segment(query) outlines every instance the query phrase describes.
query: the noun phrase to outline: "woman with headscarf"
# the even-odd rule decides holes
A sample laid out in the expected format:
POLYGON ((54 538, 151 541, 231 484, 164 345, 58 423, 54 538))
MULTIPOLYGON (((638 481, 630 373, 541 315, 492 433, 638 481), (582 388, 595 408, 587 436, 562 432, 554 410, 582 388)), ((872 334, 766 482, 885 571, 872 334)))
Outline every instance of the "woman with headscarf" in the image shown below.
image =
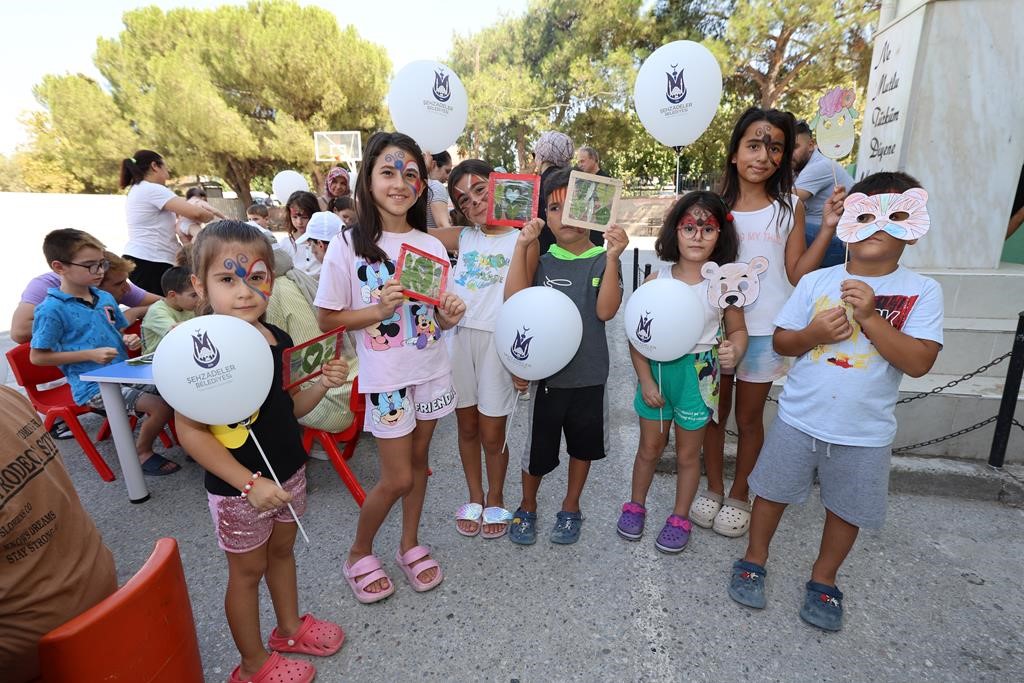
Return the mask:
MULTIPOLYGON (((566 134, 556 131, 546 131, 539 137, 534 146, 533 153, 535 172, 540 174, 542 186, 545 178, 558 169, 570 166, 575 152, 575 147, 571 138, 566 134)), ((555 242, 554 235, 546 225, 539 236, 540 253, 544 255, 555 242)), ((591 242, 599 247, 604 245, 603 233, 591 230, 589 236, 591 242)), ((546 197, 540 196, 538 202, 538 217, 546 221, 546 197)))
POLYGON ((348 170, 339 166, 330 169, 324 181, 324 192, 319 198, 320 210, 324 211, 328 211, 331 200, 340 197, 347 197, 351 196, 350 175, 348 170))

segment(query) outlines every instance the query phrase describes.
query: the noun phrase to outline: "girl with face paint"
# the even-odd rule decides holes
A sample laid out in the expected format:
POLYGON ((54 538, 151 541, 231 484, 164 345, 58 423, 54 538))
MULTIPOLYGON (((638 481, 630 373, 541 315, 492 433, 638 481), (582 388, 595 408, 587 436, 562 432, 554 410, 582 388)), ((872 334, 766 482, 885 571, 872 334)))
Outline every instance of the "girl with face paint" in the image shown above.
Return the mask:
POLYGON ((795 143, 795 118, 789 113, 752 107, 742 114, 733 130, 727 151, 727 161, 720 194, 732 214, 739 239, 739 262, 749 262, 758 255, 768 260, 768 270, 760 275, 760 293, 755 302, 743 308, 749 339, 747 351, 732 375, 722 373, 719 407, 721 420, 708 426, 703 448, 709 488, 695 502, 702 512, 693 516, 697 524, 710 520, 715 531, 732 538, 746 533, 751 518, 747 477, 753 468, 764 439, 763 408, 773 382, 786 374, 790 361, 776 354, 771 344, 775 318, 801 276, 819 267, 834 233, 838 215, 830 215, 809 248, 804 239, 804 207, 793 191, 792 159, 795 143), (736 393, 736 417, 739 433, 736 474, 730 491, 725 495, 723 474, 724 428, 736 393))
POLYGON ((395 277, 396 262, 404 244, 446 261, 446 247, 426 230, 427 191, 425 162, 419 146, 408 135, 381 132, 371 136, 363 153, 364 167, 356 181, 357 221, 331 241, 325 256, 315 303, 321 329, 327 331, 342 325, 356 334, 360 367, 359 384, 368 405, 364 427, 376 438, 380 460, 380 480, 367 494, 362 506, 354 540, 343 563, 343 572, 357 600, 366 604, 389 597, 396 588, 373 549, 376 535, 394 505, 400 501, 403 509, 401 539, 393 557, 413 590, 420 593, 436 587, 443 579, 442 569, 428 546, 420 544, 418 535, 427 482, 428 450, 437 420, 455 410, 456 398, 448 352, 437 330, 455 327, 467 309, 462 299, 450 291, 443 292, 437 306, 406 299, 403 286, 395 277))
MULTIPOLYGON (((469 227, 433 231, 449 251, 457 251, 459 256, 453 272, 452 289, 467 303, 467 313, 460 322, 452 339, 453 377, 458 399, 456 410, 459 433, 459 448, 468 490, 469 502, 459 507, 455 514, 456 530, 464 536, 482 535, 486 539, 498 538, 506 534, 512 515, 504 506, 503 492, 508 466, 508 450, 505 444, 506 422, 515 405, 516 395, 510 374, 499 361, 493 339, 497 314, 503 302, 504 287, 519 233, 514 227, 487 225, 488 177, 495 170, 483 160, 469 159, 456 166, 449 177, 449 188, 458 209, 470 223, 469 227), (480 452, 486 465, 486 490, 480 452)), ((532 280, 539 256, 539 247, 534 241, 528 250, 528 277, 532 280)))
MULTIPOLYGON (((306 415, 325 397, 327 390, 344 385, 349 369, 343 358, 326 362, 320 379, 303 390, 298 387, 286 392, 283 388, 283 351, 294 343, 287 333, 263 321, 272 285, 273 256, 270 244, 255 226, 226 219, 209 225, 194 239, 192 283, 202 300, 201 312, 237 317, 255 326, 271 349, 274 375, 269 392, 259 409, 242 424, 207 426, 178 413, 175 420, 181 445, 206 471, 205 484, 220 548, 226 553, 229 574, 225 602, 228 624, 242 661, 231 674, 230 681, 284 679, 310 681, 316 669, 307 662, 283 657, 278 653, 296 652, 324 656, 336 653, 345 637, 340 626, 308 615, 299 617, 295 560, 292 552, 297 528, 287 504, 291 503, 297 515, 303 515, 306 501, 305 454, 297 418, 306 415), (268 585, 278 622, 270 637, 271 655, 262 640, 259 618, 259 583, 265 574, 273 579, 268 585), (266 468, 250 432, 259 439, 282 485, 278 486, 266 468)), ((230 339, 206 340, 212 344, 232 344, 230 339)))

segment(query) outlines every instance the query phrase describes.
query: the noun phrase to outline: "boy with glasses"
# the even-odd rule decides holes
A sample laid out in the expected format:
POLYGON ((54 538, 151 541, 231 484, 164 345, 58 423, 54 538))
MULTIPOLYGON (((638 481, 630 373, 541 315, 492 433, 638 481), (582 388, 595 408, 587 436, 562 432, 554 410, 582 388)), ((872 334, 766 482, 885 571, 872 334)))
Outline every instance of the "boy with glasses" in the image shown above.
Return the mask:
MULTIPOLYGON (((122 335, 120 331, 128 325, 115 299, 99 288, 109 264, 103 253, 104 246, 88 233, 73 229, 59 229, 48 234, 44 240, 43 251, 51 268, 60 278, 60 287, 50 288, 44 301, 35 309, 30 358, 33 364, 41 366, 57 365, 68 379, 75 402, 99 412, 104 408, 97 383, 80 380, 80 375, 112 362, 120 362, 127 358, 126 348, 139 348, 140 342, 138 335, 122 335)), ((171 408, 149 388, 124 386, 122 392, 128 410, 146 414, 136 444, 143 471, 146 475, 163 476, 178 471, 180 466, 153 452, 153 443, 171 416, 171 408)))

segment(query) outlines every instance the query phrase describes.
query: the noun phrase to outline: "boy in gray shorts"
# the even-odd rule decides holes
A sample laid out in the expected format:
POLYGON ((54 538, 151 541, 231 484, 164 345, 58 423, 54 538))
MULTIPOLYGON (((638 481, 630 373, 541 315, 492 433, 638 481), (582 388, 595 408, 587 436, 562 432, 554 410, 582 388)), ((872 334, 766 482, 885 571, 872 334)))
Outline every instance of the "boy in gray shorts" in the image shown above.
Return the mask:
POLYGON ((774 348, 780 355, 797 357, 780 396, 778 416, 770 429, 748 484, 755 495, 748 546, 744 557, 734 563, 728 593, 734 600, 752 608, 765 608, 765 567, 770 543, 787 505, 806 501, 817 471, 826 517, 818 556, 812 568, 800 617, 818 628, 835 631, 842 627, 843 595, 836 585, 836 575, 862 528, 878 529, 884 523, 891 447, 897 429, 894 410, 903 373, 919 378, 930 370, 942 345, 943 300, 939 284, 898 264, 903 251, 927 230, 926 194, 915 179, 903 173, 878 173, 861 180, 852 189, 837 231, 849 240, 849 265, 822 269, 804 276, 775 320, 774 348))

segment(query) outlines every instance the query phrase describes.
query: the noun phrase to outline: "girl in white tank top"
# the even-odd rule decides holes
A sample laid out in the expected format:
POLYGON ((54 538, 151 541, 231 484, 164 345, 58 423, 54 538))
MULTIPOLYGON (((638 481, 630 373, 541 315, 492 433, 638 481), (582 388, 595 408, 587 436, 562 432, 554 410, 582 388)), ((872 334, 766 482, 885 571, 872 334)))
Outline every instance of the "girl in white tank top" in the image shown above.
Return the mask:
POLYGON ((775 354, 771 344, 775 317, 801 276, 819 267, 832 233, 823 229, 809 248, 804 240, 804 206, 793 193, 792 159, 795 141, 794 117, 789 113, 752 107, 742 114, 731 134, 721 195, 733 214, 740 241, 738 261, 748 262, 757 255, 768 259, 768 270, 760 275, 760 296, 744 312, 750 337, 747 353, 736 369, 736 420, 739 431, 736 473, 729 495, 725 496, 723 472, 724 428, 732 403, 733 385, 727 376, 722 379, 719 405, 720 421, 709 426, 703 449, 709 489, 696 499, 691 513, 694 522, 732 538, 746 533, 751 518, 747 478, 755 464, 764 439, 763 410, 772 382, 785 375, 789 361, 775 354))

